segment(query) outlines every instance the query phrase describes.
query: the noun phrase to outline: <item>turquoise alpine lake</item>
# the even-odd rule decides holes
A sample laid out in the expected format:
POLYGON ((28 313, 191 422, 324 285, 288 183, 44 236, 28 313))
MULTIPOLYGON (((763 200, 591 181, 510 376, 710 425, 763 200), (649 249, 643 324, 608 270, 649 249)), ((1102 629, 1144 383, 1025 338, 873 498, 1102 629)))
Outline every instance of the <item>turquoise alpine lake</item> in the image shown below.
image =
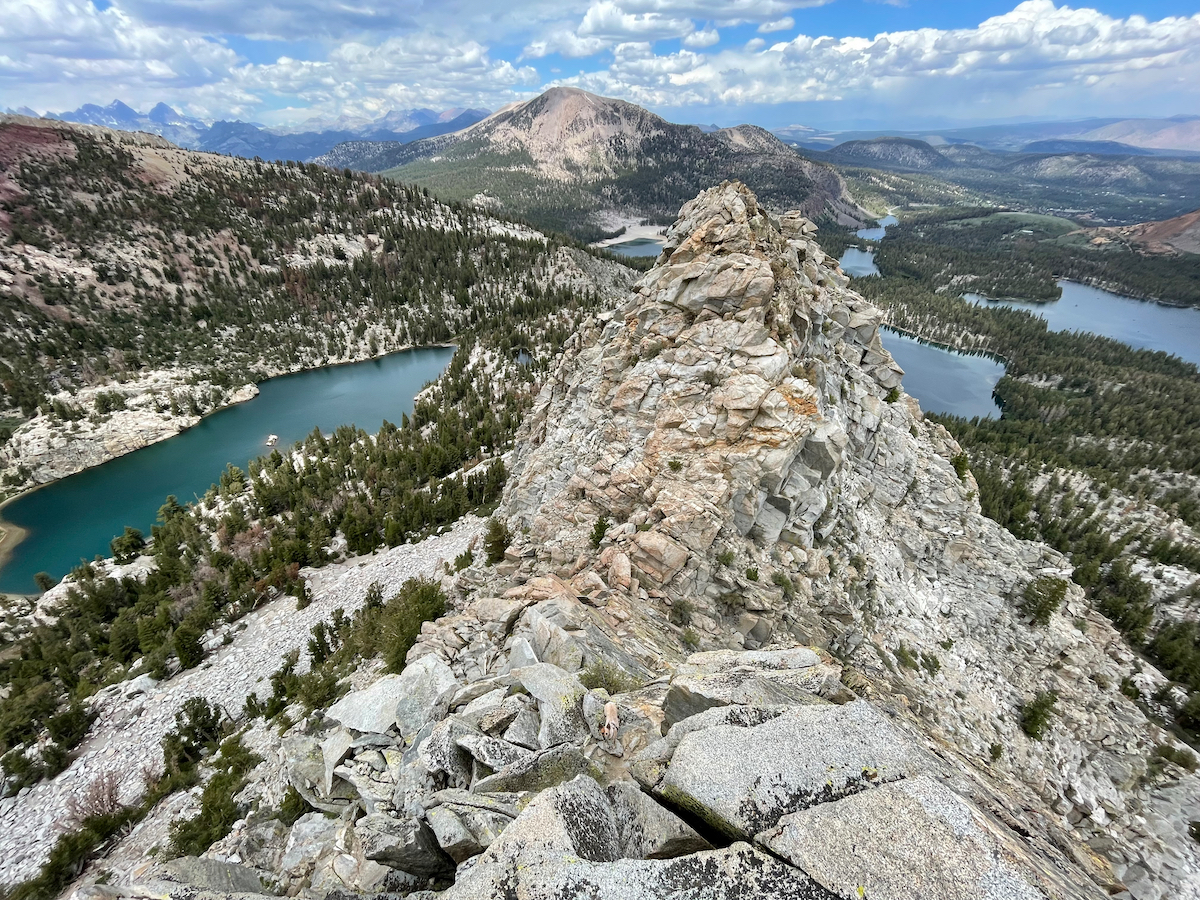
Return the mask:
POLYGON ((385 420, 396 423, 413 409, 415 394, 444 371, 455 351, 451 346, 402 351, 364 362, 327 367, 269 379, 260 385, 260 394, 252 400, 213 413, 183 433, 17 497, 0 511, 0 519, 25 533, 0 571, 0 593, 34 593, 34 574, 45 571, 57 580, 81 561, 109 554, 109 541, 129 525, 147 534, 168 494, 185 503, 205 493, 229 463, 245 468, 249 461, 272 451, 266 440, 275 434, 278 448, 285 449, 317 429, 328 434, 341 425, 354 425, 374 434, 385 420))

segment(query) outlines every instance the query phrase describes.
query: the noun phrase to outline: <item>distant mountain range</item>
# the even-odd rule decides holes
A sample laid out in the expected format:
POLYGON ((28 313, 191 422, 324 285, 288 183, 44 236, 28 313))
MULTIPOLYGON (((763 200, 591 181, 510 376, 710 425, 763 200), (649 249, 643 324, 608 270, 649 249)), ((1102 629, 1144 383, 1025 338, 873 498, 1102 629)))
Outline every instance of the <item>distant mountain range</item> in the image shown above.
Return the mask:
MULTIPOLYGON (((105 127, 123 131, 141 131, 157 134, 184 148, 248 157, 284 160, 310 161, 346 141, 359 139, 403 143, 448 133, 470 126, 488 115, 488 110, 459 108, 440 111, 425 108, 393 110, 375 119, 345 116, 329 119, 313 118, 297 126, 271 127, 238 121, 209 122, 182 114, 161 102, 144 114, 117 100, 106 106, 86 104, 73 111, 47 114, 46 118, 105 127)), ((37 117, 36 111, 23 107, 6 112, 37 117)))
POLYGON ((1107 155, 1185 155, 1200 154, 1200 116, 1180 116, 1164 119, 1093 119, 1071 122, 1044 122, 981 126, 952 129, 873 131, 824 131, 799 124, 778 129, 773 132, 788 144, 816 150, 829 150, 851 141, 868 141, 881 137, 917 139, 936 147, 958 144, 970 144, 997 152, 1085 152, 1107 155))
POLYGON ((556 87, 529 101, 511 105, 464 130, 413 142, 352 141, 315 160, 322 164, 388 174, 429 187, 440 197, 491 203, 537 224, 592 239, 623 226, 644 221, 659 224, 672 222, 680 206, 703 189, 733 178, 743 180, 769 208, 800 208, 811 217, 837 220, 846 225, 869 219, 852 199, 834 168, 805 158, 766 130, 749 125, 707 131, 695 125, 678 125, 626 101, 597 96, 575 88, 556 87))
POLYGON ((847 141, 823 151, 799 148, 797 152, 837 167, 863 198, 873 197, 876 205, 898 206, 905 203, 1003 205, 1038 211, 1097 225, 1133 224, 1151 218, 1166 220, 1194 211, 1200 202, 1200 154, 1161 153, 1117 142, 1050 139, 1027 143, 1020 151, 998 151, 967 143, 932 143, 908 137, 880 137, 847 141), (879 180, 876 170, 886 170, 900 177, 879 180))
MULTIPOLYGON (((806 151, 814 158, 842 165, 920 172, 946 170, 963 167, 1005 170, 1016 168, 1037 169, 1044 156, 1056 158, 1052 165, 1058 169, 1074 165, 1115 166, 1122 161, 1105 157, 1159 158, 1167 162, 1160 154, 1143 148, 1111 141, 1083 141, 1054 139, 1031 142, 1019 151, 996 151, 970 144, 944 143, 936 147, 925 141, 906 137, 889 136, 843 142, 825 151, 806 151)), ((1200 154, 1185 154, 1186 158, 1200 154)))

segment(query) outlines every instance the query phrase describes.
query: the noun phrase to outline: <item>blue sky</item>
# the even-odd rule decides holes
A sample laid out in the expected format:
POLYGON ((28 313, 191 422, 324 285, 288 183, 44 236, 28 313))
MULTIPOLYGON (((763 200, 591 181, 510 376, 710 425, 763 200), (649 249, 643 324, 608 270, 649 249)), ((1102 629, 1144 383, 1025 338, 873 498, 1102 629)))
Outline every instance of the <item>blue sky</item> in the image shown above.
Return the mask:
POLYGON ((636 102, 678 121, 831 127, 904 127, 1042 118, 1200 113, 1200 0, 1100 0, 1072 5, 1054 0, 950 2, 939 0, 411 0, 0 0, 0 105, 58 111, 119 98, 143 111, 161 100, 194 115, 290 124, 312 117, 377 116, 392 108, 499 107, 563 82, 636 102))

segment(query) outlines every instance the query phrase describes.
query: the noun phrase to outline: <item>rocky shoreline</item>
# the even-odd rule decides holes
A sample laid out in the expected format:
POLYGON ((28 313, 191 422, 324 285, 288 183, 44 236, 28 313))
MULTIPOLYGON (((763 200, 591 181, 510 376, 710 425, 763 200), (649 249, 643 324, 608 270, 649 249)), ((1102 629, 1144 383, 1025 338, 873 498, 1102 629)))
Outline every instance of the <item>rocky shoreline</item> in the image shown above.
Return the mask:
POLYGON ((206 381, 194 381, 196 373, 189 370, 155 371, 124 383, 106 383, 85 388, 74 395, 64 392, 49 398, 72 419, 41 413, 21 425, 0 451, 0 477, 4 478, 6 491, 15 494, 32 487, 43 486, 176 435, 196 425, 203 416, 256 397, 260 391, 253 383, 229 392, 206 381))

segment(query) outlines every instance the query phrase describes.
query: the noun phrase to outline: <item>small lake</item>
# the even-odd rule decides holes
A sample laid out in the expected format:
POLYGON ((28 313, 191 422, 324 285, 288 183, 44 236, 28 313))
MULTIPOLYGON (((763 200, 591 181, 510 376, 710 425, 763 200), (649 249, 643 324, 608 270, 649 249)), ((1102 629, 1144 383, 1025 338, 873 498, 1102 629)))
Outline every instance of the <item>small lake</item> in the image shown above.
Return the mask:
MULTIPOLYGON (((925 411, 966 417, 995 417, 999 410, 991 395, 995 385, 1004 374, 1004 366, 989 357, 963 354, 918 340, 885 328, 881 333, 883 344, 905 371, 903 385, 906 392, 917 399, 925 411)), ((853 278, 876 276, 880 273, 874 262, 874 252, 853 247, 847 249, 839 261, 843 270, 853 278)), ((882 220, 880 229, 865 229, 857 233, 863 238, 868 232, 879 232, 880 238, 888 225, 895 224, 896 218, 889 216, 882 220)))
POLYGON ((608 250, 619 255, 631 257, 657 257, 662 250, 664 241, 645 238, 639 238, 607 246, 608 250))
POLYGON ((854 278, 877 276, 881 273, 874 261, 874 250, 863 250, 857 247, 848 247, 838 262, 844 272, 854 278))
POLYGON ((257 398, 216 412, 184 433, 15 498, 0 514, 4 520, 28 532, 0 572, 0 593, 33 593, 35 574, 44 570, 58 579, 83 559, 110 555, 109 542, 127 526, 139 528, 148 536, 166 496, 174 494, 182 504, 204 494, 229 463, 245 469, 249 461, 271 451, 265 444, 269 434, 278 435, 278 448, 286 449, 318 428, 325 434, 350 423, 374 434, 385 419, 394 423, 413 409, 415 394, 444 371, 455 351, 452 347, 407 350, 365 362, 329 367, 274 378, 262 383, 257 398))
POLYGON ((882 240, 886 233, 887 227, 898 224, 898 218, 890 214, 877 220, 878 224, 876 227, 860 229, 856 233, 857 238, 875 241, 882 240))
POLYGON ((1004 365, 987 356, 964 354, 926 343, 887 328, 881 331, 882 343, 904 370, 903 389, 917 399, 924 411, 965 417, 995 417, 999 410, 992 396, 993 389, 1005 372, 1004 365))
POLYGON ((1200 309, 1171 307, 1139 300, 1100 289, 1064 280, 1058 283, 1063 292, 1060 300, 1043 303, 1035 303, 1016 300, 992 300, 973 294, 964 295, 969 301, 1029 310, 1046 320, 1048 327, 1055 331, 1084 331, 1116 339, 1137 348, 1163 351, 1200 365, 1200 309))

